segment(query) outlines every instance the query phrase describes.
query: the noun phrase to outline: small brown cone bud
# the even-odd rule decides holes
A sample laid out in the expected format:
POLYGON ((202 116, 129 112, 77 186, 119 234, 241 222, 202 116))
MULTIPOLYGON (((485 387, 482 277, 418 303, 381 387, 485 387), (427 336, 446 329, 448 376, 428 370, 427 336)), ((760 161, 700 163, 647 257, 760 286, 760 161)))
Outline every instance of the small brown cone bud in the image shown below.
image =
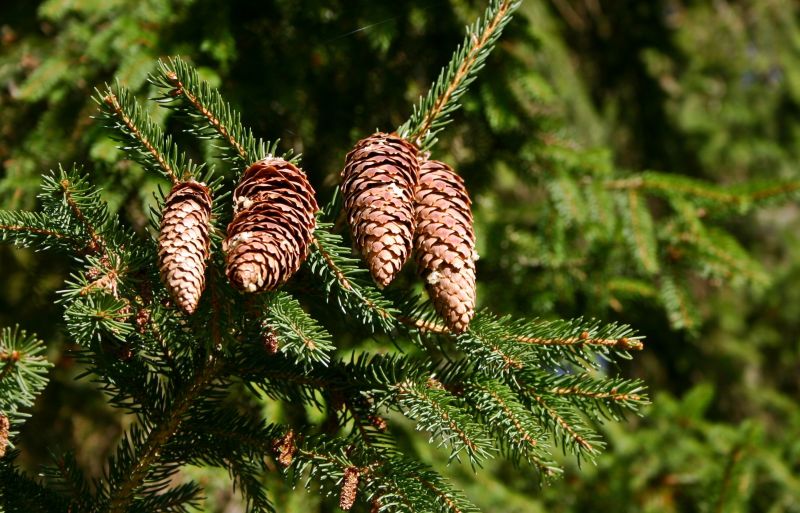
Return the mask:
POLYGON ((0 412, 0 457, 5 456, 9 440, 9 436, 10 424, 8 417, 4 414, 0 412))
POLYGON ((278 454, 277 460, 284 468, 288 468, 292 463, 294 454, 298 450, 295 442, 296 436, 293 430, 289 430, 282 438, 275 441, 273 448, 278 454))
POLYGON ((258 292, 272 290, 286 282, 299 268, 305 259, 315 225, 315 213, 318 209, 314 191, 304 172, 293 164, 280 158, 267 158, 252 165, 246 170, 234 192, 234 217, 227 229, 227 237, 222 248, 226 253, 226 273, 230 281, 236 288, 248 292, 258 292))
POLYGON ((340 497, 339 506, 341 509, 346 511, 351 509, 355 502, 357 495, 360 472, 358 468, 350 466, 345 470, 343 480, 340 497))
POLYGON ((414 191, 418 182, 419 166, 417 159, 417 149, 410 143, 395 135, 376 133, 358 142, 353 150, 347 155, 342 177, 341 188, 353 238, 365 260, 373 278, 381 288, 387 286, 400 270, 411 252, 415 222, 414 215, 414 191))
POLYGON ((275 355, 279 350, 279 343, 278 338, 274 331, 270 327, 266 327, 265 331, 262 335, 262 339, 264 347, 268 355, 275 355))
POLYGON ((205 286, 205 269, 210 250, 209 225, 212 203, 209 189, 204 184, 192 180, 175 185, 166 199, 159 235, 159 264, 162 281, 179 307, 187 314, 192 314, 196 309, 205 286))
POLYGON ((474 314, 476 298, 476 281, 475 262, 477 258, 470 199, 462 179, 446 164, 436 161, 426 161, 421 167, 419 186, 416 193, 416 212, 417 228, 414 241, 418 271, 424 280, 436 310, 453 332, 460 333, 466 330, 474 314))

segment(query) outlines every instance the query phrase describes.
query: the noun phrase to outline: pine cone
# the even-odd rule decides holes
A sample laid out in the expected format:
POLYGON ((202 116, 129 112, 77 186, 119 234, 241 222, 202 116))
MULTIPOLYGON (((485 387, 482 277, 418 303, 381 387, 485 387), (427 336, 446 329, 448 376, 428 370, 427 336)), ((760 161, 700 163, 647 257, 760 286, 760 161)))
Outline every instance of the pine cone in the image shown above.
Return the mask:
POLYGON ((193 180, 175 185, 166 200, 159 235, 159 266, 162 280, 177 304, 186 314, 192 314, 196 309, 205 285, 205 269, 210 250, 209 225, 212 203, 209 189, 203 184, 193 180))
POLYGON ((358 142, 354 149, 347 155, 342 177, 341 189, 344 197, 344 204, 354 240, 366 261, 373 278, 381 287, 388 285, 400 270, 411 252, 415 222, 414 217, 414 191, 418 182, 419 166, 417 159, 417 149, 410 143, 395 135, 376 133, 358 142))
POLYGON ((418 270, 423 278, 438 314, 445 319, 447 326, 457 334, 466 330, 474 313, 476 297, 476 282, 475 263, 477 256, 470 199, 462 179, 446 164, 436 161, 427 161, 421 166, 419 186, 416 192, 416 216, 417 228, 414 240, 418 270))
POLYGON ((282 159, 270 157, 256 163, 246 170, 234 192, 234 218, 228 226, 227 235, 223 248, 226 253, 226 274, 233 285, 241 290, 252 292, 271 290, 286 282, 299 268, 305 259, 315 224, 315 213, 318 209, 314 191, 303 171, 291 163, 282 159))

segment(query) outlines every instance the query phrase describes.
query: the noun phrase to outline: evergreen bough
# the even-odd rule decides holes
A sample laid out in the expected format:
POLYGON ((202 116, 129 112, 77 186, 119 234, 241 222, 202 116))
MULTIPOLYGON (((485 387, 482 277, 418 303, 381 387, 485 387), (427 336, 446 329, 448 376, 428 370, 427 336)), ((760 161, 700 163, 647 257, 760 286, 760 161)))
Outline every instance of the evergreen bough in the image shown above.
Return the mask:
MULTIPOLYGON (((99 193, 76 167, 54 171, 43 179, 40 212, 0 211, 0 239, 22 247, 63 252, 75 261, 75 271, 61 294, 66 326, 86 370, 80 377, 96 382, 113 406, 136 417, 99 478, 88 478, 70 453, 54 455, 55 463, 36 478, 15 468, 13 450, 0 460, 0 509, 10 512, 117 512, 188 511, 199 505, 203 491, 197 483, 177 484, 176 475, 185 464, 225 467, 252 511, 276 511, 263 484, 263 474, 280 470, 289 482, 314 483, 345 506, 370 503, 374 511, 470 512, 478 510, 443 477, 399 447, 395 423, 404 415, 454 458, 467 460, 474 468, 499 453, 517 463, 528 463, 545 477, 560 472, 551 455, 551 441, 581 459, 592 459, 602 447, 592 421, 617 418, 647 402, 639 381, 601 377, 607 363, 643 346, 629 327, 582 319, 568 321, 520 320, 480 311, 465 334, 453 335, 437 319, 430 306, 410 292, 387 294, 373 287, 333 226, 341 207, 338 195, 321 211, 305 270, 318 290, 241 295, 226 282, 220 244, 229 209, 221 209, 230 187, 214 169, 193 164, 119 83, 96 94, 105 121, 131 158, 171 181, 190 178, 206 182, 216 197, 206 291, 194 316, 185 316, 173 305, 158 278, 156 238, 139 236, 108 212, 99 193), (311 313, 325 302, 381 341, 394 341, 395 349, 337 354, 335 333, 330 333, 311 313), (237 407, 230 394, 232 385, 256 398, 318 411, 325 420, 318 424, 264 419, 259 412, 237 407)), ((150 79, 164 94, 158 101, 186 115, 190 135, 216 141, 230 164, 237 171, 277 151, 277 142, 264 142, 241 124, 240 115, 184 61, 170 58, 150 79)), ((429 151, 520 1, 493 0, 399 133, 429 151)), ((46 379, 41 343, 8 328, 0 334, 0 409, 11 421, 11 440, 46 379)), ((151 225, 158 226, 159 211, 152 211, 151 225)))

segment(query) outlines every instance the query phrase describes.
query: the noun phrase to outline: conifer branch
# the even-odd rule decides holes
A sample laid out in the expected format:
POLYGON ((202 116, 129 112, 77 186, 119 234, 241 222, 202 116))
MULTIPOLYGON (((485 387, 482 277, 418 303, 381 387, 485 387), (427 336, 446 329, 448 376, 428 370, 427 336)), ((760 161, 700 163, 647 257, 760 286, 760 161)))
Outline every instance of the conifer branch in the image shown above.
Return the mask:
POLYGON ((233 136, 230 129, 221 121, 219 116, 217 115, 198 100, 197 96, 188 91, 178 77, 177 72, 171 71, 166 73, 166 78, 170 81, 174 89, 173 94, 176 96, 183 96, 196 111, 207 120, 210 125, 214 127, 230 146, 234 148, 241 160, 247 164, 251 164, 244 146, 233 136))
MULTIPOLYGON (((150 77, 151 82, 165 91, 165 95, 158 100, 165 104, 175 108, 201 123, 199 127, 193 126, 187 130, 202 139, 218 139, 225 143, 226 155, 239 166, 244 168, 271 155, 277 155, 277 142, 267 142, 254 136, 251 129, 244 127, 241 122, 241 115, 226 102, 218 91, 200 78, 196 70, 181 59, 176 57, 166 62, 160 61, 158 74, 150 77), (174 104, 175 100, 182 99, 186 100, 181 104, 174 104)), ((291 152, 281 155, 288 160, 291 152)))
POLYGON ((72 190, 73 185, 68 177, 64 176, 58 182, 62 192, 64 199, 75 217, 84 227, 91 240, 88 249, 93 252, 100 251, 103 255, 108 256, 108 251, 106 242, 100 236, 93 225, 88 219, 74 198, 72 190))
POLYGON ((21 357, 19 351, 15 351, 7 352, 0 351, 0 363, 2 363, 2 368, 0 368, 0 382, 13 372, 14 367, 15 368, 21 357))
POLYGON ((627 212, 624 213, 623 218, 626 222, 628 240, 641 267, 648 274, 657 274, 660 268, 657 256, 657 244, 654 232, 652 217, 637 190, 629 189, 626 196, 627 204, 627 212))
POLYGON ((307 264, 313 273, 320 279, 327 292, 339 305, 344 310, 372 328, 387 332, 395 326, 399 312, 380 292, 364 279, 366 273, 350 255, 350 250, 344 247, 341 237, 330 232, 331 225, 318 219, 318 225, 312 240, 307 264))
POLYGON ((639 380, 630 380, 619 378, 597 378, 587 373, 566 374, 555 376, 539 371, 535 371, 526 374, 520 381, 525 382, 528 392, 551 395, 555 398, 562 398, 571 402, 575 407, 593 417, 617 420, 627 411, 635 411, 642 405, 647 403, 648 399, 644 392, 644 388, 639 380))
MULTIPOLYGON (((46 228, 41 228, 29 225, 17 224, 0 224, 0 232, 16 232, 22 234, 40 235, 62 240, 71 240, 70 236, 52 229, 46 228)), ((17 212, 13 212, 0 211, 0 219, 11 214, 20 214, 17 212)))
POLYGON ((171 408, 166 409, 166 417, 150 430, 142 446, 135 448, 136 454, 131 468, 126 471, 120 470, 118 475, 124 476, 121 480, 109 483, 108 502, 107 513, 125 513, 134 499, 136 490, 143 484, 153 465, 159 460, 162 447, 176 432, 184 420, 185 415, 194 402, 205 390, 208 385, 216 379, 219 371, 222 367, 222 361, 218 358, 212 357, 207 359, 194 378, 179 394, 176 398, 171 408))
POLYGON ((62 232, 81 242, 80 247, 76 248, 80 253, 97 254, 101 256, 101 261, 106 267, 112 256, 109 237, 113 238, 116 234, 111 229, 111 225, 116 219, 109 215, 106 205, 95 188, 88 184, 85 178, 81 176, 77 167, 73 166, 70 170, 66 172, 59 164, 58 171, 43 176, 41 197, 43 214, 31 214, 26 220, 38 228, 37 224, 42 223, 50 229, 55 225, 59 226, 62 232))
POLYGON ((262 324, 265 328, 281 334, 281 352, 294 354, 296 363, 306 362, 310 363, 315 362, 326 364, 330 361, 330 354, 335 348, 332 343, 330 334, 303 310, 302 305, 287 293, 279 292, 269 299, 263 309, 268 313, 262 324))
POLYGON ((467 29, 467 33, 461 45, 457 48, 448 64, 443 69, 425 97, 421 98, 410 119, 397 130, 400 136, 408 140, 423 150, 429 149, 436 141, 436 134, 450 122, 450 115, 459 108, 458 101, 476 77, 477 73, 483 66, 506 25, 510 21, 513 14, 521 4, 521 0, 492 0, 481 19, 467 29))
MULTIPOLYGON (((459 493, 446 484, 437 473, 422 465, 404 458, 394 458, 385 462, 374 471, 385 480, 389 480, 393 485, 392 490, 404 490, 407 494, 400 495, 410 499, 412 503, 410 509, 400 509, 399 511, 415 513, 421 509, 441 513, 480 513, 480 510, 459 493)), ((395 497, 397 492, 381 495, 381 501, 395 497)))
MULTIPOLYGON (((13 449, 13 440, 16 434, 16 424, 27 416, 26 409, 32 406, 37 396, 44 388, 48 381, 46 374, 50 366, 44 355, 45 347, 41 341, 16 327, 0 329, 0 454, 0 461, 10 445, 13 449)), ((1 495, 3 486, 0 486, 1 495)))
POLYGON ((471 379, 464 386, 464 396, 470 406, 476 409, 497 436, 503 448, 516 459, 522 457, 546 476, 557 472, 556 464, 549 458, 545 444, 539 443, 544 436, 543 431, 527 409, 515 399, 515 394, 508 386, 498 381, 483 382, 471 379))
MULTIPOLYGON (((625 351, 632 350, 642 350, 644 346, 640 339, 626 337, 614 338, 597 338, 591 337, 588 331, 584 331, 578 336, 559 338, 538 337, 513 334, 503 335, 505 339, 524 344, 544 346, 601 346, 625 351)), ((407 315, 397 315, 396 319, 403 324, 418 329, 423 332, 444 335, 455 335, 444 325, 435 320, 407 315)), ((506 357, 506 361, 512 366, 519 366, 511 359, 506 357)), ((493 349, 499 351, 499 347, 495 345, 493 349)), ((500 330, 504 330, 500 325, 496 325, 500 330)))
POLYGON ((659 291, 661 300, 667 311, 671 324, 676 328, 691 331, 697 328, 698 323, 697 312, 690 295, 686 288, 685 284, 681 282, 680 278, 671 273, 667 273, 659 277, 659 291))
POLYGON ((452 396, 437 384, 419 385, 408 380, 395 385, 398 404, 407 416, 415 420, 418 424, 418 429, 429 431, 435 436, 441 438, 442 442, 452 447, 451 458, 458 458, 458 453, 463 449, 469 457, 470 462, 474 464, 489 456, 489 451, 492 445, 483 426, 474 422, 461 412, 452 402, 452 396))
POLYGON ((7 507, 9 512, 40 513, 71 513, 61 497, 57 493, 36 480, 30 478, 15 469, 10 463, 18 453, 14 452, 0 459, 0 503, 0 507, 7 507))
POLYGON ((525 367, 524 355, 510 347, 500 343, 496 333, 486 332, 479 329, 472 329, 457 338, 458 347, 464 351, 477 357, 484 362, 485 365, 491 365, 502 373, 506 373, 512 370, 517 370, 525 367))
POLYGON ((511 339, 519 343, 544 346, 599 346, 617 349, 625 351, 632 350, 642 350, 644 346, 640 340, 623 337, 617 339, 597 338, 591 338, 587 332, 582 332, 580 336, 576 337, 558 338, 553 338, 533 337, 517 335, 512 336, 511 339))
POLYGON ((578 396, 597 400, 608 399, 617 402, 641 402, 645 400, 645 397, 639 394, 618 392, 614 389, 610 391, 602 391, 588 390, 574 387, 557 387, 550 389, 550 393, 560 396, 578 396))
MULTIPOLYGON (((132 115, 125 112, 116 95, 109 90, 102 99, 102 102, 106 104, 111 110, 112 114, 125 126, 132 139, 139 143, 143 148, 158 165, 171 182, 175 184, 179 182, 176 171, 170 164, 165 157, 163 153, 156 149, 149 139, 135 123, 132 115)), ((154 126, 151 121, 145 118, 144 122, 146 127, 152 130, 154 126)))
POLYGON ((800 181, 789 181, 781 183, 756 183, 730 186, 726 187, 713 184, 686 176, 649 171, 645 171, 633 177, 604 181, 603 186, 609 190, 638 190, 651 192, 667 197, 674 195, 680 195, 697 199, 711 205, 721 205, 741 209, 747 209, 759 202, 783 196, 788 196, 800 190, 800 181))
POLYGON ((560 430, 572 443, 586 451, 588 455, 593 456, 598 453, 598 449, 583 435, 579 432, 579 428, 576 427, 557 410, 548 403, 543 396, 529 390, 529 392, 542 412, 558 427, 556 431, 560 430))

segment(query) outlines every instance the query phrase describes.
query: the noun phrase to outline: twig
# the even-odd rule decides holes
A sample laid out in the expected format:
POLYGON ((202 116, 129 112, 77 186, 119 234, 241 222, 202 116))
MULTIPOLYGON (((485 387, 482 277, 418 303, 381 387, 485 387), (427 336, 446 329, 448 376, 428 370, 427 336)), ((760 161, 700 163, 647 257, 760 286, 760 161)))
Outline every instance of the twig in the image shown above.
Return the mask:
POLYGON ((148 151, 158 163, 168 176, 174 185, 180 182, 175 172, 163 156, 153 145, 149 140, 134 123, 132 119, 124 112, 117 98, 113 93, 109 92, 104 98, 105 103, 111 107, 116 115, 125 125, 131 133, 148 151))
POLYGON ((213 357, 208 359, 193 380, 176 400, 172 408, 168 408, 168 416, 149 433, 136 461, 127 478, 110 490, 109 495, 109 513, 125 513, 134 499, 134 494, 137 488, 142 485, 151 467, 159 458, 162 447, 175 433, 183 420, 184 415, 204 389, 216 378, 217 374, 222 367, 222 360, 213 357))
POLYGON ((171 71, 166 74, 167 79, 171 82, 174 87, 174 94, 184 96, 189 102, 226 140, 237 152, 242 160, 249 163, 247 152, 240 142, 231 134, 231 132, 214 113, 211 109, 207 108, 195 95, 185 89, 184 85, 180 80, 175 72, 171 71))
POLYGON ((574 441, 585 449, 591 454, 594 454, 598 451, 572 427, 557 411, 546 403, 542 397, 530 390, 530 391, 536 402, 540 404, 551 418, 567 432, 574 441))
POLYGON ((64 178, 59 183, 62 189, 66 201, 75 216, 85 227, 92 241, 88 249, 93 252, 101 251, 107 260, 108 252, 106 243, 97 233, 92 225, 85 216, 82 211, 73 198, 71 192, 70 188, 72 184, 68 179, 64 178))
POLYGON ((442 111, 470 73, 481 52, 494 35, 494 34, 513 5, 513 0, 504 0, 497 12, 481 35, 477 38, 473 33, 472 46, 458 68, 453 78, 449 83, 447 87, 439 96, 432 107, 428 110, 419 126, 407 138, 416 145, 421 146, 436 119, 440 116, 442 111))

